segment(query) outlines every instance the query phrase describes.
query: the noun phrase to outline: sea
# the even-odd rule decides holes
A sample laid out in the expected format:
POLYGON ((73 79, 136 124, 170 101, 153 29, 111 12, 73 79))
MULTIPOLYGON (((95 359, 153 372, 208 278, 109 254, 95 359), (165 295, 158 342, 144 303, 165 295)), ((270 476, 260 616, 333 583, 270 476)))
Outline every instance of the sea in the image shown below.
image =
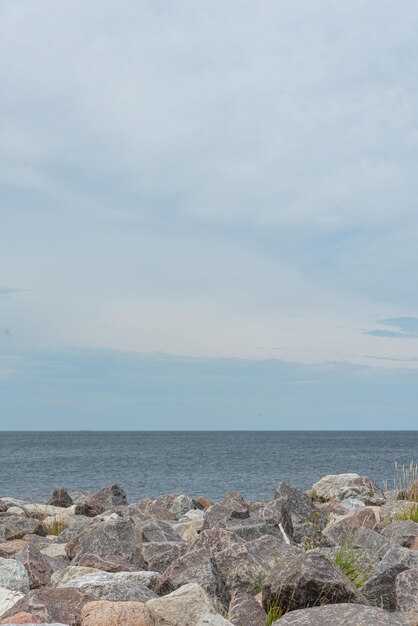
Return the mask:
POLYGON ((393 486, 396 475, 395 462, 399 467, 418 461, 418 431, 325 431, 159 432, 84 432, 0 432, 0 497, 10 496, 35 502, 47 501, 55 488, 65 486, 69 491, 82 490, 94 492, 106 485, 117 483, 124 488, 131 502, 144 498, 153 498, 169 492, 183 492, 195 497, 203 495, 214 501, 219 501, 227 492, 238 491, 247 499, 262 499, 272 497, 274 486, 279 480, 303 489, 309 488, 324 475, 348 472, 371 476, 379 485, 393 486))

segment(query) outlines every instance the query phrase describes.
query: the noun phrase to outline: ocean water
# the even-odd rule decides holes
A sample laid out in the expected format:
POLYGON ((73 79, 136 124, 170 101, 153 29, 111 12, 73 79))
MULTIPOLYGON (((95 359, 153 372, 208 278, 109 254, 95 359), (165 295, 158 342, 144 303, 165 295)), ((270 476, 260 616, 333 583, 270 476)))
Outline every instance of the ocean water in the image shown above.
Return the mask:
POLYGON ((380 484, 395 477, 395 462, 407 464, 418 459, 418 431, 340 432, 332 431, 216 432, 0 432, 0 497, 11 496, 36 501, 45 501, 56 487, 65 486, 70 490, 85 489, 94 492, 103 486, 117 482, 124 488, 131 502, 144 497, 154 498, 162 494, 175 491, 188 493, 192 496, 204 495, 216 501, 231 491, 239 491, 248 499, 268 498, 272 495, 274 484, 280 480, 301 488, 308 488, 321 477, 331 473, 354 472, 372 477, 380 484))

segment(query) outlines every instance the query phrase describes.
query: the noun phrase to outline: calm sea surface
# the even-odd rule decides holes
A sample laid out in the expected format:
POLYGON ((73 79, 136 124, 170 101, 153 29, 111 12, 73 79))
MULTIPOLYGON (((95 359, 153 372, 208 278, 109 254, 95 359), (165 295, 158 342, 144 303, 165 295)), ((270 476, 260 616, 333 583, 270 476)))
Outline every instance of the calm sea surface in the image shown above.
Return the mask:
POLYGON ((308 488, 323 475, 331 473, 354 472, 371 476, 380 484, 385 480, 394 480, 394 462, 409 464, 413 460, 418 462, 418 432, 334 432, 277 432, 14 432, 0 433, 0 497, 8 495, 31 500, 42 500, 49 497, 54 488, 65 485, 69 490, 84 489, 94 491, 105 485, 117 482, 124 487, 131 501, 144 497, 154 498, 166 492, 179 491, 195 496, 202 494, 217 501, 230 491, 239 491, 249 499, 271 497, 274 484, 281 480, 302 488, 308 488))

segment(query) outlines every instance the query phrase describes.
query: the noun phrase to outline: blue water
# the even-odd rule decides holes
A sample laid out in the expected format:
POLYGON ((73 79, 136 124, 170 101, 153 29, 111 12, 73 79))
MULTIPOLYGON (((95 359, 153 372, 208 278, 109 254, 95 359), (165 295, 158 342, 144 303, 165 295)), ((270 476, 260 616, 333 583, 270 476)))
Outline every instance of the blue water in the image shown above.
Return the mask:
POLYGON ((258 432, 6 432, 0 433, 0 497, 10 495, 34 501, 47 499, 55 487, 66 486, 69 490, 84 489, 94 491, 107 484, 118 482, 126 491, 131 502, 144 496, 154 498, 166 492, 179 491, 195 496, 202 495, 217 501, 230 491, 239 491, 248 499, 271 497, 274 484, 280 480, 302 488, 308 488, 322 476, 331 473, 354 472, 371 476, 380 484, 386 480, 394 480, 394 461, 407 464, 418 459, 418 431, 386 432, 317 432, 258 432))

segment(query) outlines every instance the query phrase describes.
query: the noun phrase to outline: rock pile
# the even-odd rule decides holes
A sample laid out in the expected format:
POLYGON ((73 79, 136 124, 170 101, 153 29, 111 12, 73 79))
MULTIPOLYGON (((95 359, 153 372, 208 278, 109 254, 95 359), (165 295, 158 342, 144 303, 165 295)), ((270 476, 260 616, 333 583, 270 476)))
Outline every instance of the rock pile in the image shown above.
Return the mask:
POLYGON ((384 494, 370 478, 351 474, 324 477, 305 493, 283 483, 277 485, 271 500, 247 501, 238 493, 231 493, 218 503, 180 493, 167 494, 154 500, 145 499, 129 504, 122 488, 114 484, 93 495, 83 492, 69 494, 64 488, 56 489, 47 504, 34 504, 4 496, 0 501, 0 624, 50 624, 72 626, 258 626, 290 624, 418 626, 418 524, 415 520, 415 491, 409 490, 413 501, 395 499, 405 494, 384 494))

